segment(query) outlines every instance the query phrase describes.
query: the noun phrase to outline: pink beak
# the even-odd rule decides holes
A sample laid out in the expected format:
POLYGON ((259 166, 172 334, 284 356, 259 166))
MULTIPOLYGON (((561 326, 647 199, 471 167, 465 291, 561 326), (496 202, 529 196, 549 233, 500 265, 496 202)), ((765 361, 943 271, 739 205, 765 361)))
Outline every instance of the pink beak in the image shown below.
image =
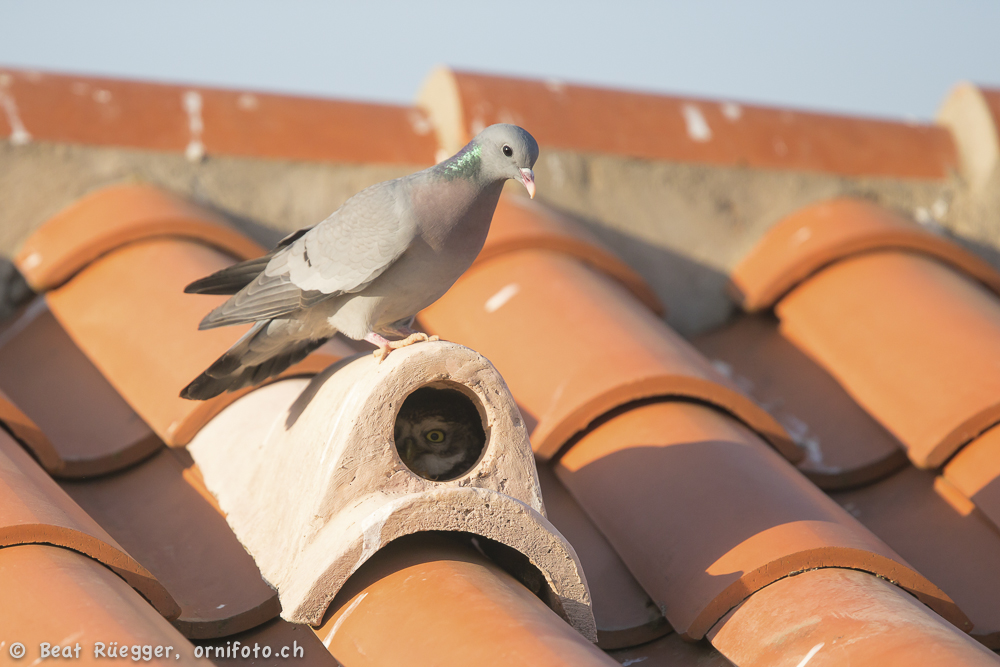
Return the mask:
POLYGON ((524 168, 526 169, 520 169, 522 183, 525 187, 531 199, 533 199, 535 195, 535 187, 533 170, 524 168))

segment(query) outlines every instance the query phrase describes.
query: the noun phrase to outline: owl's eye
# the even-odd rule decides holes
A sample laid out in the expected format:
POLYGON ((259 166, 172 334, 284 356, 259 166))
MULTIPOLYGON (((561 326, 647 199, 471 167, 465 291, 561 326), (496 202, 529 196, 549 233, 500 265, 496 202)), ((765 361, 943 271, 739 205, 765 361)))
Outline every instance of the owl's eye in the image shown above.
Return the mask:
POLYGON ((504 155, 508 157, 512 156, 513 152, 511 147, 508 145, 504 145, 502 148, 504 155))
POLYGON ((443 431, 439 429, 435 429, 427 432, 424 436, 426 440, 432 443, 439 443, 444 441, 445 435, 443 431))

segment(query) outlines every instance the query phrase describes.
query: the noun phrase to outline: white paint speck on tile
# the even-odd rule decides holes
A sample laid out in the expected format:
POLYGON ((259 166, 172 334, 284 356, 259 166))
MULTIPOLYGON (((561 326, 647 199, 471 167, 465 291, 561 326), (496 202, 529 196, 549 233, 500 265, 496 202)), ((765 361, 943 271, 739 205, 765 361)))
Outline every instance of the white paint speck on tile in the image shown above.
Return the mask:
POLYGON ((791 240, 792 245, 799 245, 809 240, 812 234, 810 227, 802 227, 793 234, 790 240, 791 240))
POLYGON ((819 643, 811 649, 797 666, 798 667, 806 667, 806 666, 816 654, 826 643, 819 643))
POLYGON ((323 642, 325 647, 329 649, 331 641, 342 624, 348 617, 358 606, 369 593, 364 592, 355 599, 345 610, 338 619, 327 635, 323 642))
POLYGON ((247 111, 252 111, 257 109, 259 105, 259 101, 257 97, 250 93, 242 93, 237 99, 237 106, 240 110, 247 111))
POLYGON ((625 661, 621 663, 622 667, 628 667, 635 664, 642 662, 649 658, 644 656, 630 659, 626 659, 625 661))
POLYGON ((700 142, 706 142, 711 140, 712 136, 712 131, 698 106, 691 104, 684 104, 682 107, 682 112, 686 125, 688 135, 693 141, 700 142))
POLYGON ((731 102, 725 102, 720 105, 720 109, 724 117, 733 122, 739 120, 742 116, 742 108, 739 104, 731 102))
POLYGON ((564 94, 566 85, 562 80, 552 78, 545 80, 545 85, 547 89, 551 92, 555 94, 564 94))
POLYGON ((202 139, 203 127, 202 112, 202 97, 197 91, 189 90, 182 95, 183 107, 188 117, 190 139, 185 151, 186 158, 193 162, 201 161, 206 153, 202 139))
MULTIPOLYGON (((20 117, 14 96, 4 90, 0 90, 0 105, 4 110, 8 124, 12 130, 9 139, 12 145, 25 145, 31 142, 31 135, 27 130, 20 117)), ((7 89, 7 83, 2 87, 7 89)))
POLYGON ((102 104, 107 104, 111 102, 112 98, 112 93, 105 89, 99 89, 93 92, 92 97, 97 103, 102 104))
POLYGON ((415 110, 411 110, 408 114, 408 119, 412 128, 417 135, 422 136, 429 134, 432 130, 433 126, 429 118, 425 115, 415 110))
POLYGON ((510 283, 502 288, 485 302, 484 308, 487 313, 493 313, 504 305, 519 292, 520 288, 517 283, 510 283))
POLYGON ((226 606, 225 604, 221 604, 217 606, 217 611, 218 609, 222 609, 226 606))

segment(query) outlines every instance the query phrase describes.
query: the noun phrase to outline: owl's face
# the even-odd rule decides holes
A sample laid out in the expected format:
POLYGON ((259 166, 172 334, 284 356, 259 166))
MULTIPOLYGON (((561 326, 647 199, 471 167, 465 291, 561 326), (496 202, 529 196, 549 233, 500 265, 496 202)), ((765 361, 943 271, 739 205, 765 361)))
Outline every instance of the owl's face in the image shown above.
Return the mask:
POLYGON ((449 421, 437 414, 423 414, 414 419, 407 418, 402 415, 397 419, 394 436, 396 443, 409 459, 426 453, 442 455, 455 449, 465 449, 467 445, 472 445, 469 439, 470 431, 467 425, 449 421))
POLYGON ((394 437, 397 451, 401 459, 410 470, 428 479, 452 479, 462 474, 472 467, 482 452, 485 441, 479 414, 469 401, 456 390, 424 388, 413 393, 404 403, 395 422, 394 437))

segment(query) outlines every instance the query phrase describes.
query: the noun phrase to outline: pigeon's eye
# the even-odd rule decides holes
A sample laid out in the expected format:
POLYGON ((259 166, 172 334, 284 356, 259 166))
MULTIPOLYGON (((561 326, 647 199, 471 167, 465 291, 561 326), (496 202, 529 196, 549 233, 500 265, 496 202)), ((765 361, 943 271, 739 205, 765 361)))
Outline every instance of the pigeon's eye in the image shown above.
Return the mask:
POLYGON ((510 157, 512 156, 513 152, 513 151, 509 145, 505 145, 501 148, 505 156, 510 157))
POLYGON ((425 435, 426 440, 432 443, 439 443, 444 441, 445 435, 443 431, 439 429, 433 429, 435 430, 428 431, 425 435))

